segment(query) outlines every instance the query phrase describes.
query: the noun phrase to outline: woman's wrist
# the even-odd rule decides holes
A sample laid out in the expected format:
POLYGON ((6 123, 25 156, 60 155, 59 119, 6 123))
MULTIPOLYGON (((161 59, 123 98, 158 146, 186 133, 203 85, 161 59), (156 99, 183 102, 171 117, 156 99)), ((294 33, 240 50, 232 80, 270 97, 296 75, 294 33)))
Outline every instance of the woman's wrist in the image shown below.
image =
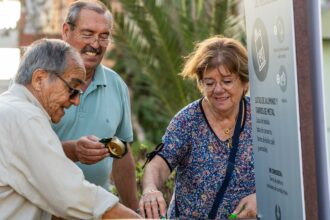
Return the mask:
POLYGON ((150 189, 148 190, 147 190, 142 193, 142 197, 148 194, 156 192, 161 192, 159 190, 155 189, 150 189))

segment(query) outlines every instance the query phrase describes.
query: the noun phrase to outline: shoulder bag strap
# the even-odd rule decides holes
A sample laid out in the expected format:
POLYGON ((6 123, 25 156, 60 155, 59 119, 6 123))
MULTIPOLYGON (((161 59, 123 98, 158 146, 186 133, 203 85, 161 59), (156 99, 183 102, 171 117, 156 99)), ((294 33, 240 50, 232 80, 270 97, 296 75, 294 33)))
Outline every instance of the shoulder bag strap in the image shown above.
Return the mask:
POLYGON ((208 216, 208 219, 215 219, 217 212, 219 207, 222 202, 224 194, 229 183, 235 166, 235 160, 236 154, 238 150, 239 138, 241 127, 243 107, 244 104, 242 99, 240 104, 238 116, 235 127, 233 138, 233 145, 231 149, 230 154, 228 161, 226 173, 224 180, 219 190, 216 195, 212 208, 208 216))

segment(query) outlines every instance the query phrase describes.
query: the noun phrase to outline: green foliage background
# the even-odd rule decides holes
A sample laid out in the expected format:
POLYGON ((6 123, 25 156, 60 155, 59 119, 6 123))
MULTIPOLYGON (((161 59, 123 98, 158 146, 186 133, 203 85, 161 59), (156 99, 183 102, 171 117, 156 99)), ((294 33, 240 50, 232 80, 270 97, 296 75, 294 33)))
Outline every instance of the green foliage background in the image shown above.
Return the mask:
MULTIPOLYGON (((114 49, 108 54, 108 58, 115 61, 114 70, 121 74, 130 89, 132 109, 133 125, 137 139, 133 146, 133 152, 137 165, 137 180, 140 187, 143 172, 141 168, 146 153, 159 143, 171 118, 182 108, 192 101, 197 99, 201 96, 194 82, 190 81, 184 81, 179 75, 185 57, 193 50, 195 43, 203 40, 213 35, 222 35, 235 38, 244 41, 244 33, 241 19, 243 15, 239 13, 237 6, 240 1, 234 0, 121 0, 121 10, 110 9, 114 17, 114 29, 113 33, 114 43, 114 49)), ((164 187, 165 194, 169 198, 173 185, 173 177, 164 187)))

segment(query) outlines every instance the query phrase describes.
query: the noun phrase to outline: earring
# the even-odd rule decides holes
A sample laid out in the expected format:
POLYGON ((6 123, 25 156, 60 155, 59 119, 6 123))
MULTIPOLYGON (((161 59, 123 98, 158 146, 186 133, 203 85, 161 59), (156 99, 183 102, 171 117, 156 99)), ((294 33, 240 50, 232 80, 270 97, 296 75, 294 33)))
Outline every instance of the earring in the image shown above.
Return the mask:
POLYGON ((242 96, 242 98, 244 98, 247 92, 247 91, 244 90, 242 96))

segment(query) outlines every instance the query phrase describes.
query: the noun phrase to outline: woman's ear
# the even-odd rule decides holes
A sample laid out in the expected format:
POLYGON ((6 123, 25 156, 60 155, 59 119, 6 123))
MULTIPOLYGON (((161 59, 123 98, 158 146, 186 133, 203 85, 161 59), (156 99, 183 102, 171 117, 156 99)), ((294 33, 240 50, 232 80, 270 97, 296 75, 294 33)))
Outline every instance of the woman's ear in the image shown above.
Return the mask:
POLYGON ((45 81, 46 80, 48 79, 48 75, 46 71, 41 69, 38 69, 33 72, 31 81, 31 85, 33 88, 35 90, 40 92, 42 90, 42 86, 45 81))

